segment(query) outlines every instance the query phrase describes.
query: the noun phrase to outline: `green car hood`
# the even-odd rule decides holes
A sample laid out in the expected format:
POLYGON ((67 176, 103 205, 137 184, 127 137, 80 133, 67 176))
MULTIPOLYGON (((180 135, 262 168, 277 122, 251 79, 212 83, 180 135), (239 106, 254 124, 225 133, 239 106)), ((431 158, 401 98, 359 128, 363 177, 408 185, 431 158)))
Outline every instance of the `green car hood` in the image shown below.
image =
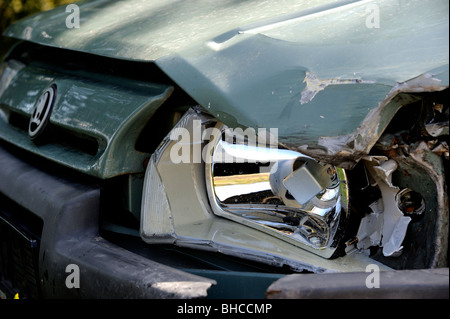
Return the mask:
POLYGON ((346 168, 350 167, 369 151, 399 108, 416 100, 416 93, 439 91, 448 87, 449 73, 449 2, 443 0, 379 1, 301 1, 297 0, 269 1, 190 1, 160 0, 98 1, 80 2, 80 28, 67 29, 66 21, 70 13, 63 7, 36 15, 13 25, 6 31, 5 35, 42 44, 121 59, 153 62, 208 111, 220 120, 231 126, 277 128, 279 142, 290 148, 346 168))

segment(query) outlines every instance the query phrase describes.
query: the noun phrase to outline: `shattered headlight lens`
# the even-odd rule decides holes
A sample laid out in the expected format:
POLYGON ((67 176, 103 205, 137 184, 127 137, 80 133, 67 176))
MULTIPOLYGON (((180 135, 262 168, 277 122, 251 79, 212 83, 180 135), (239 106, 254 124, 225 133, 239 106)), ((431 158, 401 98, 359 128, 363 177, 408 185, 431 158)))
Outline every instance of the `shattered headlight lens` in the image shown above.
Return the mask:
POLYGON ((210 149, 210 159, 206 164, 207 191, 214 214, 260 230, 296 245, 302 244, 318 249, 333 247, 334 240, 341 214, 346 214, 342 201, 346 201, 346 185, 342 182, 345 178, 344 171, 331 165, 319 163, 311 158, 294 151, 278 148, 278 144, 260 143, 252 137, 239 134, 223 125, 219 134, 215 134, 213 145, 210 149))

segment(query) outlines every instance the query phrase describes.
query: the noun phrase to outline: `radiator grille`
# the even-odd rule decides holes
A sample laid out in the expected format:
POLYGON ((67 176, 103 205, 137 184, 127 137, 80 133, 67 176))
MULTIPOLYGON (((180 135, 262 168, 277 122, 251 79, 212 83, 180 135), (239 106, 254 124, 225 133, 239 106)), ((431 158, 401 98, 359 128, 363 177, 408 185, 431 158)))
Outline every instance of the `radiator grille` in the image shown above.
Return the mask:
POLYGON ((0 194, 0 289, 2 293, 1 297, 12 298, 18 294, 19 299, 37 299, 41 297, 39 282, 38 264, 39 252, 40 236, 42 229, 42 221, 19 206, 11 203, 11 201, 0 194))

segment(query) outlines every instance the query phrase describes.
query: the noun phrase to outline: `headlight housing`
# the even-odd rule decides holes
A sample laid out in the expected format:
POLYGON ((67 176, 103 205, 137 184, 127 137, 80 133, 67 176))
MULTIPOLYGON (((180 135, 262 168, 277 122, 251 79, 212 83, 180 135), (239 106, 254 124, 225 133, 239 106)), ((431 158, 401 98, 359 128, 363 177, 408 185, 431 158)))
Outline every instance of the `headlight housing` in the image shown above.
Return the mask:
POLYGON ((297 271, 307 270, 315 272, 326 271, 362 270, 360 260, 368 257, 357 253, 349 261, 353 268, 334 259, 342 234, 340 224, 347 219, 347 193, 344 172, 316 161, 299 153, 280 148, 278 143, 253 143, 255 139, 245 134, 234 134, 231 143, 227 138, 227 130, 225 126, 199 108, 193 108, 188 111, 165 138, 149 160, 144 182, 141 213, 140 237, 148 244, 173 244, 178 246, 217 252, 279 267, 286 265, 297 271), (218 156, 223 151, 228 160, 220 161, 218 156), (225 186, 233 191, 227 194, 225 186))
POLYGON ((343 171, 330 165, 319 163, 313 159, 295 151, 278 148, 278 143, 259 143, 253 134, 242 135, 242 130, 233 130, 219 123, 212 140, 213 144, 209 159, 205 165, 207 182, 206 183, 212 209, 215 214, 270 234, 297 246, 305 245, 319 250, 332 246, 341 214, 345 212, 341 203, 343 185, 340 180, 346 178, 343 171))

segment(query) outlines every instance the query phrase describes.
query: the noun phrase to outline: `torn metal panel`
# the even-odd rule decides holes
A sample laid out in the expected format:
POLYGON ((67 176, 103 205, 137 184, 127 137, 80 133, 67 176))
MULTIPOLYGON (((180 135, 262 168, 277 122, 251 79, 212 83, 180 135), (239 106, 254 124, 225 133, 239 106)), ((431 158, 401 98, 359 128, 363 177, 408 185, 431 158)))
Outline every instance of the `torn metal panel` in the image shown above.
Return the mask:
MULTIPOLYGON (((391 120, 400 108, 416 101, 421 100, 419 96, 409 93, 417 93, 442 91, 448 87, 448 85, 443 84, 441 80, 435 78, 430 74, 425 74, 404 82, 400 83, 393 87, 384 100, 380 102, 378 107, 370 111, 356 131, 350 134, 342 136, 326 137, 319 138, 318 145, 324 148, 316 150, 306 145, 298 147, 303 153, 351 170, 363 155, 369 154, 370 150, 379 138, 391 120)), ((445 132, 443 129, 439 134, 445 132)))
MULTIPOLYGON (((393 234, 400 230, 395 247, 403 247, 401 255, 394 258, 386 256, 386 248, 382 245, 389 243, 389 239, 378 244, 383 248, 374 253, 372 257, 396 269, 439 267, 445 266, 447 262, 448 244, 448 197, 446 192, 445 173, 446 158, 444 137, 436 139, 427 135, 422 126, 412 122, 413 128, 392 133, 392 126, 389 133, 383 135, 373 150, 385 154, 389 157, 365 157, 363 163, 370 168, 371 175, 382 192, 383 199, 383 205, 378 205, 380 200, 371 205, 372 213, 363 218, 357 235, 358 239, 357 248, 364 249, 377 246, 377 241, 384 230, 378 218, 384 219, 384 203, 389 200, 395 209, 394 199, 397 202, 397 207, 406 217, 400 217, 399 222, 393 230, 393 234), (377 159, 377 164, 368 165, 367 158, 373 160, 377 159), (392 168, 386 167, 386 163, 392 163, 392 168), (384 185, 375 179, 384 180, 384 185), (403 229, 407 230, 405 235, 403 229)), ((398 213, 391 215, 391 223, 402 214, 398 213)))

